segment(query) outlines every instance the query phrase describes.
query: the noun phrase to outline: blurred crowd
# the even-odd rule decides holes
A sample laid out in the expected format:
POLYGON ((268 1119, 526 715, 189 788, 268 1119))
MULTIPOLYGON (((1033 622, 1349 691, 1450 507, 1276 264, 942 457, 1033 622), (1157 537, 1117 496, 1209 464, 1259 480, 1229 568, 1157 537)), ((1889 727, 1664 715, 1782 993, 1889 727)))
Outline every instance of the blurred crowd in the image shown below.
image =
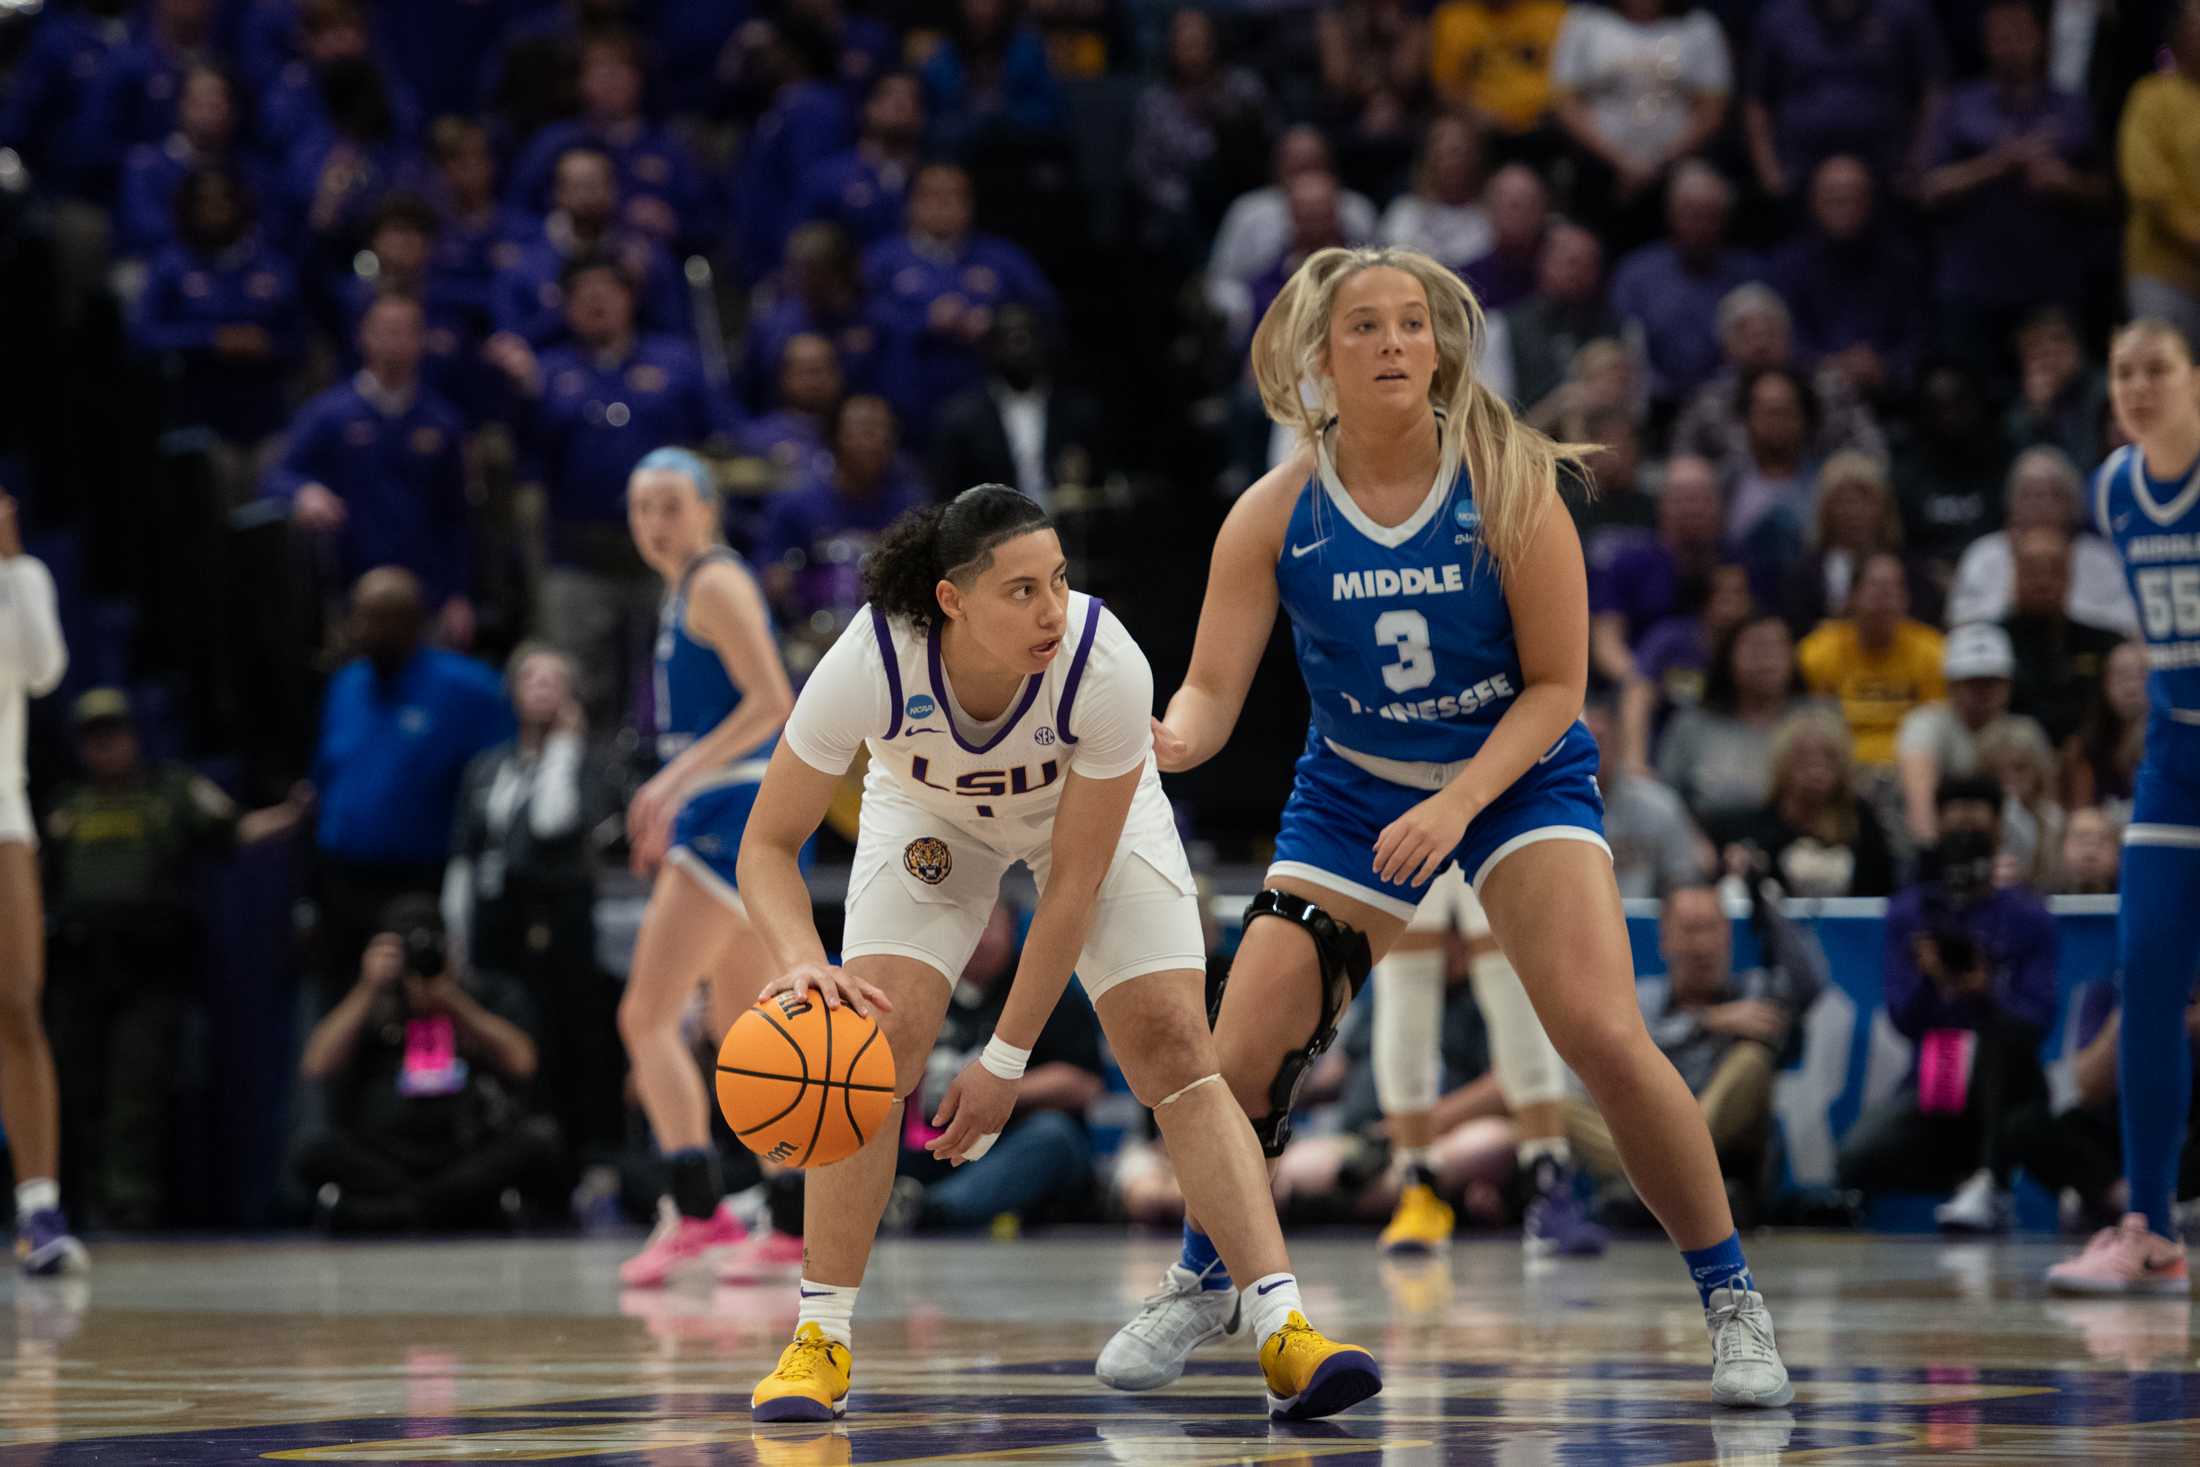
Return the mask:
MULTIPOLYGON (((649 764, 658 586, 628 544, 621 493, 634 461, 668 442, 703 450, 729 490, 726 533, 761 575, 798 681, 854 610, 863 550, 897 513, 987 479, 1019 486, 1058 515, 1079 586, 1110 597, 1168 684, 1184 662, 1214 525, 1282 449, 1244 373, 1250 330, 1300 260, 1330 244, 1409 244, 1459 270, 1488 313, 1480 370, 1539 427, 1597 445, 1594 488, 1564 486, 1591 564, 1592 701, 1622 890, 1665 901, 1672 1049, 1708 1105, 1744 1096, 1734 1140, 1754 1157, 1765 1081, 1728 1062, 1737 1044, 1782 1057, 1823 974, 1768 927, 1764 970, 1713 955, 1699 895, 1721 877, 1802 897, 1891 897, 1890 1011, 1935 1078, 1932 1033, 1970 1032, 1964 1099, 1915 1080, 1843 1153, 1845 1185, 1957 1187, 1989 1218, 2039 1135, 2040 894, 2111 892, 2146 708, 2136 611, 2088 509, 2087 475, 2117 441, 2102 355, 2113 322, 2150 313, 2200 339, 2200 4, 2177 0, 1302 0, 1193 8, 1110 0, 0 0, 0 394, 0 476, 61 585, 78 680, 35 727, 73 1190, 110 1227, 175 1222, 165 1094, 190 1080, 212 854, 287 843, 303 908, 310 997, 305 1073, 335 1094, 299 1103, 303 1192, 390 1193, 399 1222, 596 1206, 633 1150, 611 1017, 622 958, 594 911, 620 878, 620 805, 649 764), (458 1125, 506 1137, 511 1168, 455 1189, 440 1169, 458 1125), (411 957, 391 903, 435 892, 454 971, 411 957), (380 1067, 463 1105, 390 1110, 380 1067)), ((1202 857, 1259 862, 1304 724, 1298 685, 1273 651, 1231 759, 1173 785, 1202 857)), ((1065 1194, 1102 1207, 1084 1116, 1108 1067, 1090 1025, 1065 1036, 1023 1153, 1063 1162, 1065 1194)), ((945 1225, 1010 1211, 965 1177, 907 1179, 906 1216, 945 1225)), ((1371 1209, 1350 1115, 1292 1185, 1371 1209)), ((1459 989, 1451 1073, 1478 1077, 1473 1002, 1459 989)), ((1486 1134, 1448 1175, 1459 1190, 1493 1185, 1486 1134)), ((1135 1146, 1113 1196, 1156 1179, 1135 1146)), ((1487 1093, 1457 1103, 1463 1128, 1502 1111, 1487 1093)))

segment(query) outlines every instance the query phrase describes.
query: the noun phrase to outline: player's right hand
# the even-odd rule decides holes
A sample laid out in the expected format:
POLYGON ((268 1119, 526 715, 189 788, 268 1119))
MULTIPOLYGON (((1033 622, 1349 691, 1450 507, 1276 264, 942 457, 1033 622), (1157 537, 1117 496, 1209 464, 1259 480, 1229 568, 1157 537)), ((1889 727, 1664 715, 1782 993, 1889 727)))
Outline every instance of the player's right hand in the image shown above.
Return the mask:
POLYGON ((404 972, 404 947, 401 939, 395 933, 382 933, 372 939, 362 955, 360 979, 362 984, 373 989, 385 988, 396 982, 404 972))
POLYGON ((1191 767, 1189 744, 1158 717, 1151 720, 1154 753, 1157 766, 1161 772, 1172 773, 1191 767))
POLYGON ((832 1009, 847 1003, 857 1014, 868 1018, 893 1009, 893 1004, 881 990, 834 965, 806 961, 767 984, 759 995, 759 1002, 781 993, 791 993, 800 999, 814 992, 832 1009))

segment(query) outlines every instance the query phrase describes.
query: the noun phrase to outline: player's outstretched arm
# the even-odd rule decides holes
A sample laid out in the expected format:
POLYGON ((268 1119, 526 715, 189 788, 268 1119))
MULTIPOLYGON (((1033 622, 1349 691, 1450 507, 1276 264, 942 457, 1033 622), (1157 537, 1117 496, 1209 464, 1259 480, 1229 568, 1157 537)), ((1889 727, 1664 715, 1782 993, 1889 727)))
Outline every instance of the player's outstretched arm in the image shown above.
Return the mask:
POLYGON ((1233 729, 1270 636, 1278 609, 1275 567, 1295 496, 1307 478, 1309 459, 1297 454, 1257 483, 1234 505, 1217 537, 1190 667, 1155 732, 1157 763, 1165 773, 1195 768, 1221 750, 1233 729))

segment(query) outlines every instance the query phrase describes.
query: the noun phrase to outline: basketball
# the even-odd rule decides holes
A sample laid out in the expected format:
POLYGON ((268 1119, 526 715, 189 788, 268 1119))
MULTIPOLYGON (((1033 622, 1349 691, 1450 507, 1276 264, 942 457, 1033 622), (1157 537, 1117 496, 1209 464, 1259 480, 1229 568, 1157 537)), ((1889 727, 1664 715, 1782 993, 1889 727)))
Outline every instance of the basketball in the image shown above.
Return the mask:
POLYGON ((815 997, 779 993, 762 1000, 735 1023, 724 1038, 717 1062, 716 1092, 721 1111, 737 1138, 766 1161, 796 1169, 833 1164, 855 1153, 885 1121, 896 1092, 892 1050, 873 1020, 844 1005, 834 1010, 815 997))

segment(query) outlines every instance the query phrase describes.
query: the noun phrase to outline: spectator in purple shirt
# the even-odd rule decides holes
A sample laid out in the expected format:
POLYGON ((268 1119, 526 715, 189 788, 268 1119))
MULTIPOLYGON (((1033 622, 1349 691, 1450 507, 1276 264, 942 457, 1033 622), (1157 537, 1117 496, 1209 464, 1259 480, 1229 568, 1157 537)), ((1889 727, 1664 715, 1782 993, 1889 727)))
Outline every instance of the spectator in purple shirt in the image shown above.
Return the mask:
POLYGON ((1667 195, 1668 239, 1632 252, 1617 266, 1611 292, 1615 310, 1639 332, 1651 373, 1653 398, 1675 404, 1706 382, 1720 368, 1721 350, 1716 327, 1719 303, 1734 289, 1759 277, 1758 262, 1728 244, 1726 234, 1734 194, 1730 183, 1709 165, 1690 161, 1675 168, 1667 195))
POLYGON ((912 184, 906 234, 874 246, 863 261, 870 309, 882 337, 885 393, 916 437, 927 433, 938 406, 983 379, 984 347, 996 307, 1011 300, 1030 305, 1049 318, 1058 314, 1057 297, 1029 255, 1007 240, 973 232, 974 198, 969 175, 959 166, 934 163, 922 168, 912 184))
POLYGON ((297 239, 304 277, 316 305, 323 307, 340 287, 383 199, 392 192, 420 192, 429 182, 428 168, 401 127, 383 72, 371 60, 361 59, 330 62, 316 71, 328 124, 293 143, 281 180, 287 237, 297 239))
POLYGON ((235 155, 241 120, 235 85, 224 72, 210 65, 195 65, 184 74, 178 106, 176 130, 162 141, 134 146, 125 158, 115 221, 117 254, 147 258, 174 240, 174 196, 183 179, 192 169, 212 165, 229 165, 250 182, 258 184, 257 171, 235 155))
POLYGON ((928 497, 919 478, 898 455, 898 430, 891 407, 878 396, 857 395, 843 401, 831 429, 832 454, 828 471, 803 487, 768 501, 759 538, 759 568, 771 602, 793 623, 807 622, 820 611, 844 617, 862 603, 858 566, 879 533, 904 512, 921 506, 928 497))
POLYGON ((1922 0, 1773 0, 1756 15, 1744 81, 1744 121, 1750 156, 1761 188, 1781 198, 1805 183, 1820 161, 1839 153, 1863 158, 1881 180, 1905 180, 1917 170, 1923 139, 1945 82, 1946 58, 1934 18, 1922 0))
POLYGON ((1488 252, 1466 265, 1462 274, 1486 312, 1503 311, 1527 299, 1536 290, 1541 252, 1551 224, 1549 192, 1540 175, 1522 163, 1498 169, 1487 187, 1487 208, 1494 239, 1488 252))
POLYGON ((485 128, 470 119, 446 117, 434 124, 429 143, 436 172, 430 194, 443 215, 443 227, 438 238, 436 265, 485 333, 492 321, 492 290, 496 275, 520 265, 525 241, 537 231, 537 221, 501 204, 497 193, 495 160, 485 128))
POLYGON ((92 109, 97 84, 114 55, 133 43, 138 33, 137 8, 124 0, 85 0, 73 8, 47 7, 14 62, 4 95, 0 95, 0 146, 15 149, 43 192, 72 198, 105 199, 112 181, 115 152, 98 132, 92 109))
POLYGON ((1988 77, 1955 88, 1930 135, 1920 200, 1936 220, 1938 247, 1934 286, 1942 346, 1982 365, 1999 365, 2007 356, 2013 330, 2027 311, 2053 303, 2076 309, 2084 303, 2087 261, 2098 237, 2092 212, 2108 200, 2108 181, 2095 171, 2094 141, 2085 99, 2049 88, 2043 28, 2029 0, 1992 0, 1982 15, 1988 77))
POLYGON ((1920 256, 1878 209, 1873 176, 1859 158, 1844 154, 1826 158, 1811 176, 1808 203, 1809 229, 1780 249, 1770 262, 1770 279, 1790 309, 1796 345, 1804 361, 1838 373, 1859 398, 1905 391, 1913 380, 1925 336, 1924 269, 1920 256))
POLYGON ((176 108, 184 75, 192 66, 217 62, 215 25, 220 7, 215 0, 151 0, 143 27, 135 39, 107 53, 87 101, 87 134, 102 163, 112 168, 134 144, 157 142, 175 130, 176 108))
POLYGON ((747 282, 760 283, 779 267, 786 239, 802 218, 802 188, 814 167, 850 147, 854 133, 848 96, 832 73, 837 57, 829 37, 816 24, 792 14, 768 32, 753 67, 771 98, 746 140, 733 182, 733 214, 740 266, 747 282))
POLYGON ((363 367, 350 381, 337 384, 308 402, 292 425, 281 459, 266 481, 269 497, 290 503, 295 530, 328 540, 334 551, 336 581, 326 589, 333 597, 376 565, 401 565, 418 576, 433 612, 440 644, 463 650, 472 644, 474 630, 472 543, 462 424, 456 409, 421 383, 428 321, 417 299, 385 293, 366 311, 358 330, 363 367))
POLYGON ((235 449, 248 450, 280 429, 285 418, 284 384, 305 343, 297 280, 289 261, 266 245, 255 230, 254 204, 236 173, 219 167, 198 170, 187 176, 176 195, 178 241, 154 260, 133 329, 139 348, 161 360, 168 379, 168 415, 174 424, 206 426, 235 449))
POLYGON ((1615 540, 1608 554, 1589 566, 1591 677, 1600 685, 1619 689, 1623 763, 1646 768, 1657 692, 1640 667, 1636 649, 1651 627, 1704 605, 1715 568, 1723 561, 1722 504, 1717 468, 1703 459, 1682 456, 1670 460, 1658 502, 1655 534, 1615 540))
MULTIPOLYGON (((281 166, 301 140, 327 133, 332 124, 323 93, 322 72, 330 66, 372 64, 377 60, 368 21, 355 0, 307 0, 297 11, 298 57, 279 68, 260 94, 258 138, 271 163, 281 166)), ((386 73, 383 77, 401 133, 415 135, 421 123, 420 108, 386 73)))
POLYGON ((670 259, 655 240, 621 225, 616 168, 608 154, 593 148, 570 148, 558 158, 554 177, 552 210, 534 239, 526 243, 516 264, 494 277, 492 308, 497 331, 516 333, 537 349, 564 340, 566 323, 560 284, 562 274, 575 261, 603 256, 615 258, 635 283, 646 329, 670 333, 684 330, 687 320, 684 287, 670 259))
POLYGON ((910 181, 918 163, 925 127, 924 99, 920 83, 912 73, 897 71, 879 75, 864 103, 859 134, 854 147, 812 165, 802 178, 800 216, 805 219, 837 224, 859 253, 897 231, 902 223, 910 181))
POLYGON ((821 334, 803 332, 789 337, 782 348, 777 376, 776 404, 772 411, 744 425, 735 439, 741 453, 765 462, 776 490, 785 491, 830 473, 831 455, 826 443, 829 427, 839 408, 845 385, 839 361, 830 340, 821 334))
POLYGON ((786 344, 795 336, 808 333, 824 336, 835 348, 849 391, 878 391, 881 345, 879 329, 867 311, 858 258, 843 231, 830 223, 814 222, 800 226, 788 240, 785 263, 776 295, 763 289, 749 326, 742 376, 742 396, 753 411, 768 409, 786 344))
POLYGON ((1840 1185, 1869 1192, 1952 1188, 1985 1170, 1995 1191, 2008 1187, 2001 1129, 2016 1109, 2047 1094, 2038 1050, 2055 1016, 2058 933, 2040 898, 2025 887, 1993 887, 1990 880, 2002 822, 2002 790, 1991 777, 1943 778, 1938 793, 1937 878, 1897 893, 1886 917, 1884 991, 1888 1020, 1918 1047, 1910 1077, 1896 1095, 1861 1116, 1840 1147, 1840 1185))
POLYGON ((591 148, 610 158, 617 173, 625 223, 639 233, 672 247, 693 248, 705 243, 713 223, 702 179, 684 142, 648 122, 643 112, 644 76, 638 40, 625 32, 598 32, 581 40, 578 86, 582 116, 544 128, 532 137, 513 165, 507 191, 513 206, 538 214, 548 208, 558 160, 572 148, 591 148))

